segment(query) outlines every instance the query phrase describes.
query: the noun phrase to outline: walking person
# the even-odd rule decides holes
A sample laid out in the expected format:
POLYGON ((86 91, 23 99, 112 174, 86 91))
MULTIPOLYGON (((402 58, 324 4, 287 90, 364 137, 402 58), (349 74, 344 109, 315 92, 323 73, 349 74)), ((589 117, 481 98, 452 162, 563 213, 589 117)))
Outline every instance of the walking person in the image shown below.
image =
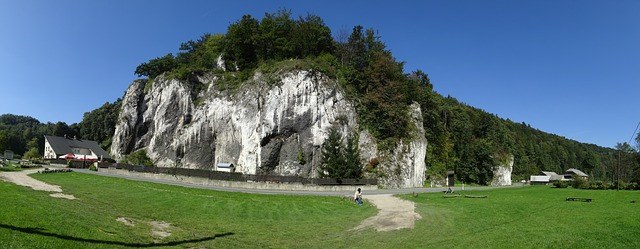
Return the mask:
POLYGON ((354 201, 357 203, 355 204, 361 205, 363 204, 362 195, 362 193, 361 188, 357 188, 357 189, 354 195, 354 201))

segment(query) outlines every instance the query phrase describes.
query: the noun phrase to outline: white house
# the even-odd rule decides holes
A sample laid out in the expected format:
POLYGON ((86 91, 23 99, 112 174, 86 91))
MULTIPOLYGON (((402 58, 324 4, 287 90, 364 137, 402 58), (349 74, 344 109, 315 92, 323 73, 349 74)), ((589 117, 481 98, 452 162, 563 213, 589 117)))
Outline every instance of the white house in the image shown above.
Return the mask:
POLYGON ((550 177, 545 175, 531 175, 530 178, 530 184, 534 185, 539 184, 548 184, 550 181, 550 177))
POLYGON ((74 158, 80 159, 84 158, 87 159, 91 158, 94 159, 111 159, 112 157, 105 151, 101 148, 97 142, 88 140, 73 139, 69 138, 45 135, 44 159, 56 159, 69 154, 72 154, 74 158))
POLYGON ((537 184, 547 184, 554 181, 561 181, 565 180, 562 175, 558 175, 558 174, 554 172, 544 171, 540 171, 542 172, 538 175, 534 175, 530 176, 530 183, 534 185, 537 184))

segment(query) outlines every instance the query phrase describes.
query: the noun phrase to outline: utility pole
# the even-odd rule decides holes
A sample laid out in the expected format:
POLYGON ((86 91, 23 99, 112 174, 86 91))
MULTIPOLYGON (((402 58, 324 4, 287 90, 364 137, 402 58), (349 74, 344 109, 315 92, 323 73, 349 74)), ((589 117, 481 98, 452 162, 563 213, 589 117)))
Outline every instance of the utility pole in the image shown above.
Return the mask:
POLYGON ((621 160, 621 149, 619 149, 618 165, 617 170, 617 191, 621 190, 620 189, 620 176, 621 160))

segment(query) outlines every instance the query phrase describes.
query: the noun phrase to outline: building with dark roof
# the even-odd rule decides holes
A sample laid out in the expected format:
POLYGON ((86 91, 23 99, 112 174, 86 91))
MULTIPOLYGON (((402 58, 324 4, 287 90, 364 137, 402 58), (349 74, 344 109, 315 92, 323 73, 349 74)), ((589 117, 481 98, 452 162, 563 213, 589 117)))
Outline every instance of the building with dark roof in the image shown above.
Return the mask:
POLYGON ((73 155, 74 157, 79 159, 84 157, 86 159, 92 158, 93 159, 112 159, 112 157, 104 150, 100 147, 98 143, 94 141, 71 138, 52 136, 45 135, 44 159, 56 159, 66 155, 73 155))
POLYGON ((573 179, 577 177, 582 177, 580 178, 587 179, 588 177, 588 175, 583 172, 579 170, 574 168, 570 168, 564 172, 564 178, 567 179, 573 179))
POLYGON ((556 181, 563 180, 563 176, 562 175, 558 175, 557 173, 549 171, 541 171, 542 174, 546 176, 549 176, 549 181, 556 181))

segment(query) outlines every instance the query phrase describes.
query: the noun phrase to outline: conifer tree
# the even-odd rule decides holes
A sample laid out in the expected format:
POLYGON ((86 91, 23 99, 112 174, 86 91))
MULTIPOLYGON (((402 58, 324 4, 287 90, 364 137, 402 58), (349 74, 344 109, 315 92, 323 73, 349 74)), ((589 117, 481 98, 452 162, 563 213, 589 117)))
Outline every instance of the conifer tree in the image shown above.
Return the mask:
POLYGON ((341 140, 342 134, 334 127, 329 130, 329 136, 325 141, 322 147, 322 164, 320 168, 319 172, 322 177, 338 178, 342 178, 346 162, 345 161, 342 155, 343 147, 341 140))
POLYGON ((360 156, 358 142, 358 138, 357 134, 348 136, 347 143, 344 152, 345 161, 346 165, 345 178, 360 178, 362 174, 362 166, 360 160, 360 156))

